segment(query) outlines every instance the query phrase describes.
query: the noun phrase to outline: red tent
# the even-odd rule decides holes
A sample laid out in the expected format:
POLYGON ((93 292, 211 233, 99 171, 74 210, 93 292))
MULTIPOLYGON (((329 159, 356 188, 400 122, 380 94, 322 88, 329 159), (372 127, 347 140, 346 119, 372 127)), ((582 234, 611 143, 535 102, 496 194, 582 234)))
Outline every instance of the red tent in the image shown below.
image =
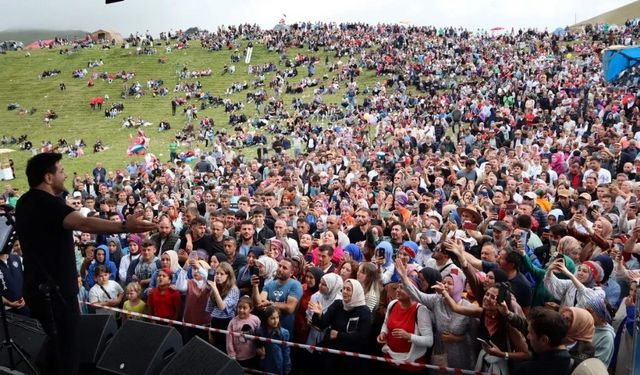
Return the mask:
POLYGON ((49 46, 54 44, 55 40, 53 39, 49 39, 45 40, 41 40, 35 41, 30 44, 25 48, 29 49, 37 49, 49 47, 49 46))

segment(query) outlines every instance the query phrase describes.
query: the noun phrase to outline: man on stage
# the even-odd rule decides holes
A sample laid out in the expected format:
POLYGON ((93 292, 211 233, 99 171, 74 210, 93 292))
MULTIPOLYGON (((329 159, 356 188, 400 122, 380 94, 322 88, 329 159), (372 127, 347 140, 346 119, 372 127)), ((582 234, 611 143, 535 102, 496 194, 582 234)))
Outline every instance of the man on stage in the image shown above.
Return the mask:
POLYGON ((67 205, 61 195, 65 191, 64 183, 67 176, 61 162, 62 155, 55 153, 42 153, 31 158, 27 164, 26 173, 30 189, 19 200, 16 207, 16 229, 22 245, 24 261, 24 298, 34 317, 39 320, 47 334, 46 349, 46 365, 43 372, 54 374, 75 374, 78 370, 76 335, 76 330, 79 311, 77 299, 78 283, 74 251, 73 230, 91 233, 140 233, 154 229, 156 225, 140 219, 140 215, 131 216, 124 222, 114 222, 93 217, 85 217, 67 205))

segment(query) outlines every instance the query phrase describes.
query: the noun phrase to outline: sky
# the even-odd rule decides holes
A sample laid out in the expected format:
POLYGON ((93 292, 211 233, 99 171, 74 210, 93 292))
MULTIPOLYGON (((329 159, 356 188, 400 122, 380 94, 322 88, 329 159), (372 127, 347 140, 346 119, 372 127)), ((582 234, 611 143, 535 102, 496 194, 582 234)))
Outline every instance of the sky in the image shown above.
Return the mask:
POLYGON ((147 0, 126 0, 122 2, 106 5, 104 0, 16 0, 3 2, 0 18, 0 29, 51 29, 60 30, 79 29, 91 32, 99 28, 115 30, 126 36, 137 31, 144 33, 148 30, 155 35, 162 31, 185 29, 194 26, 214 31, 220 25, 236 25, 240 23, 256 23, 265 28, 272 28, 285 14, 287 23, 299 21, 360 21, 370 23, 408 23, 418 25, 451 26, 461 26, 471 29, 501 27, 509 28, 532 27, 551 30, 573 24, 629 3, 630 0, 426 0, 319 0, 147 0))

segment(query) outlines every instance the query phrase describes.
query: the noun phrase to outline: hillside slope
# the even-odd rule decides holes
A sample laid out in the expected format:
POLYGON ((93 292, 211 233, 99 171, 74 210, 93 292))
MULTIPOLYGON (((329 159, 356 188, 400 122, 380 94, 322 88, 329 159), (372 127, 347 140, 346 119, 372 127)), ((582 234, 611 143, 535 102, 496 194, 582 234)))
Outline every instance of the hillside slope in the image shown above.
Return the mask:
POLYGON ((582 26, 587 24, 604 23, 620 25, 623 25, 627 20, 635 18, 640 17, 640 1, 636 0, 628 4, 612 10, 593 17, 578 23, 573 26, 582 26))

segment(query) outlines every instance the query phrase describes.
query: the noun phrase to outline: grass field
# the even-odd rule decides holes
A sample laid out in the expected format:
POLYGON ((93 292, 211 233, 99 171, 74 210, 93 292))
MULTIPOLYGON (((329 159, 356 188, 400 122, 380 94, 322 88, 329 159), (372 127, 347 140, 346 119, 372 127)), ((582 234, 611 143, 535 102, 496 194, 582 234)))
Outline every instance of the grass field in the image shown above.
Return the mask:
MULTIPOLYGON (((244 62, 236 63, 236 74, 221 76, 222 66, 230 64, 231 51, 209 52, 201 48, 198 42, 191 42, 191 47, 184 50, 175 49, 167 55, 160 46, 156 55, 136 55, 134 49, 113 48, 107 51, 96 47, 68 55, 60 55, 57 50, 31 50, 31 57, 26 57, 24 52, 11 52, 0 56, 0 135, 16 136, 27 133, 36 148, 45 140, 51 140, 55 144, 59 138, 65 138, 70 144, 81 137, 87 144, 85 157, 75 159, 64 157, 64 164, 68 174, 90 172, 98 161, 102 161, 108 170, 123 168, 131 160, 126 154, 130 135, 135 134, 135 129, 121 129, 121 121, 129 115, 139 116, 155 125, 145 128, 146 135, 151 138, 150 149, 161 160, 166 161, 168 144, 178 130, 184 126, 186 120, 179 106, 177 116, 172 117, 170 103, 176 81, 176 64, 187 65, 191 70, 212 69, 213 76, 199 78, 204 90, 215 96, 224 97, 224 92, 234 81, 251 83, 256 77, 248 74, 244 62), (110 84, 100 79, 95 81, 95 86, 87 87, 88 76, 83 79, 73 79, 71 75, 74 70, 85 68, 90 60, 103 59, 104 66, 88 69, 90 73, 95 71, 115 73, 122 70, 136 72, 133 82, 138 81, 146 88, 146 81, 150 79, 162 79, 171 92, 165 97, 144 96, 138 99, 119 99, 123 81, 117 80, 110 84), (93 97, 106 94, 111 98, 104 106, 109 107, 112 102, 123 101, 126 110, 114 119, 105 118, 103 111, 91 111, 88 101, 93 97), (37 107, 37 113, 33 115, 21 115, 16 111, 7 111, 7 104, 17 102, 24 108, 37 107), (44 113, 49 109, 54 110, 60 117, 51 122, 51 129, 43 125, 44 113), (94 154, 91 149, 97 138, 110 148, 106 151, 94 154), (62 73, 56 77, 39 79, 41 71, 59 69, 62 73), (170 121, 172 127, 171 131, 159 133, 156 126, 162 120, 170 121), (158 62, 159 57, 166 57, 168 61, 164 65, 158 62), (60 82, 66 83, 66 91, 59 91, 60 82)), ((2 155, 2 159, 14 159, 16 179, 8 183, 23 190, 27 187, 24 169, 31 152, 18 150, 13 146, 16 151, 2 155)), ((216 128, 228 127, 228 115, 221 106, 198 112, 199 119, 208 115, 215 120, 216 128)), ((270 62, 278 63, 279 56, 256 43, 251 64, 258 64, 270 62)), ((373 71, 366 71, 358 80, 360 87, 377 81, 373 71)), ((316 77, 320 78, 328 70, 324 63, 325 52, 321 51, 313 54, 319 56, 321 62, 316 69, 316 77)), ((306 66, 298 67, 298 77, 288 79, 293 83, 306 76, 306 66)), ((234 102, 245 99, 247 90, 231 95, 234 102)), ((339 101, 342 97, 340 93, 322 99, 327 103, 339 101)), ((248 104, 244 110, 249 118, 254 115, 254 104, 248 104)), ((307 50, 290 49, 287 54, 291 57, 297 53, 312 54, 307 50)), ((307 88, 302 95, 308 103, 312 98, 312 88, 307 88)), ((284 95, 284 103, 290 105, 293 96, 284 95)), ((254 156, 254 150, 244 150, 245 155, 254 156)), ((269 72, 266 76, 267 84, 274 75, 269 72)), ((330 55, 330 63, 337 59, 330 55)), ((194 82, 194 78, 184 82, 194 82)), ((187 151, 184 146, 179 151, 187 151)))

